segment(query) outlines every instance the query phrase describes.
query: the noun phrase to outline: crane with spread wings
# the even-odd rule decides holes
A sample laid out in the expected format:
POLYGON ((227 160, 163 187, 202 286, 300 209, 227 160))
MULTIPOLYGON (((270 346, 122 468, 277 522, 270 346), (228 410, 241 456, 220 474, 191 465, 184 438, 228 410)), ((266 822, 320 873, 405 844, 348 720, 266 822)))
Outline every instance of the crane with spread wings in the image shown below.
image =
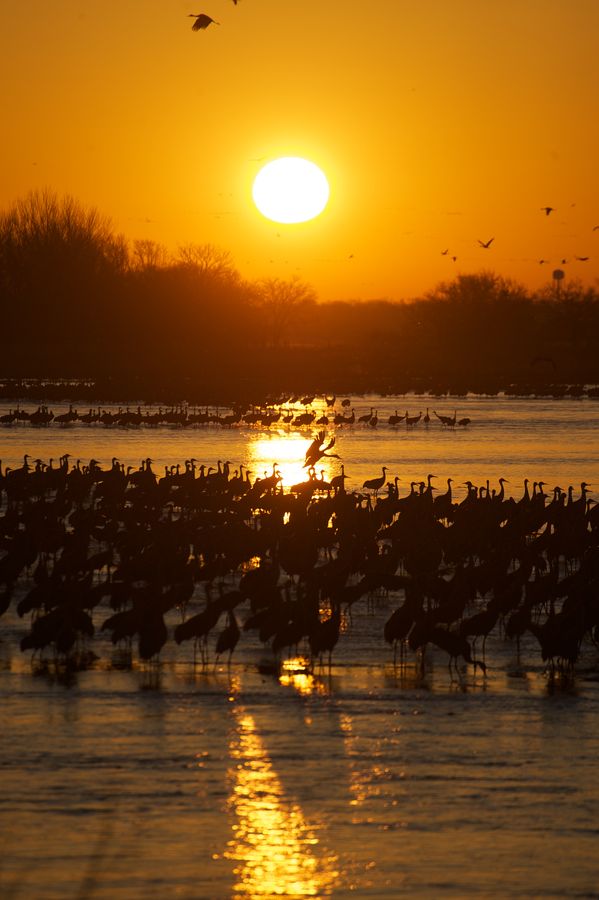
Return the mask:
POLYGON ((320 430, 306 451, 305 460, 303 467, 314 466, 322 457, 329 457, 340 458, 338 454, 329 452, 335 444, 335 437, 331 438, 325 447, 326 431, 320 430))
POLYGON ((209 16, 205 14, 188 14, 188 17, 193 17, 195 21, 192 26, 192 30, 197 31, 207 28, 210 24, 221 24, 217 22, 209 16))

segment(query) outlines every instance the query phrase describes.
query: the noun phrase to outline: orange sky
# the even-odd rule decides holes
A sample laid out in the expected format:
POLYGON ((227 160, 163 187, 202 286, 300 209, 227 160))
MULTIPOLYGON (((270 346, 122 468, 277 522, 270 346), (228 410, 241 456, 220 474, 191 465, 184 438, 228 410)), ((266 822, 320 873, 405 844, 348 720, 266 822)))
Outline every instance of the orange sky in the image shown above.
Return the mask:
POLYGON ((3 5, 0 20, 1 123, 0 202, 2 209, 31 189, 48 187, 101 209, 128 238, 152 238, 175 250, 179 243, 212 243, 229 250, 240 273, 247 278, 300 276, 315 288, 321 299, 410 298, 459 273, 490 269, 534 287, 546 283, 564 256, 566 275, 596 286, 599 267, 599 205, 598 0, 371 0, 362 6, 336 0, 193 0, 31 0, 3 5), (318 219, 299 225, 277 225, 262 218, 251 201, 251 182, 261 162, 279 155, 304 155, 322 166, 332 186, 329 207, 318 219), (189 13, 207 13, 222 24, 194 34, 189 13), (496 238, 489 251, 478 247, 477 240, 496 238), (546 204, 556 208, 549 217, 540 210, 546 204))

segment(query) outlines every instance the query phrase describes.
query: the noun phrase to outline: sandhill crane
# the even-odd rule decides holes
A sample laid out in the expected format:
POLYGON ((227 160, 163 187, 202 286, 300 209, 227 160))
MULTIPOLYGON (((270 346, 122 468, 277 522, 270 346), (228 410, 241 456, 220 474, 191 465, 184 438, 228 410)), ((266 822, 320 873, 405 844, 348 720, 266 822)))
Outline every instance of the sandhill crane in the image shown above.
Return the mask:
POLYGON ((348 477, 345 473, 343 463, 341 466, 341 473, 333 477, 330 482, 330 488, 336 492, 334 493, 343 492, 345 491, 344 482, 348 477))
POLYGON ((192 30, 197 31, 205 29, 211 24, 221 24, 217 22, 209 16, 205 14, 188 14, 188 17, 192 17, 196 20, 192 26, 192 30))
POLYGON ((422 413, 420 410, 419 414, 411 417, 406 413, 405 421, 407 426, 414 426, 419 422, 422 415, 422 413))
POLYGON ((462 655, 466 662, 472 664, 474 668, 479 667, 485 675, 486 673, 486 664, 472 656, 471 646, 463 635, 452 632, 439 627, 433 627, 428 636, 429 640, 441 649, 449 654, 449 664, 450 670, 453 662, 457 671, 457 658, 462 655))
POLYGON ((403 661, 403 653, 404 647, 403 642, 405 641, 414 622, 413 604, 406 599, 403 605, 396 609, 391 615, 384 625, 384 638, 386 642, 393 645, 393 662, 396 666, 398 643, 400 651, 400 660, 403 661))
POLYGON ((386 475, 387 467, 383 465, 382 470, 382 475, 378 477, 371 479, 367 479, 363 484, 363 488, 369 489, 374 491, 375 497, 377 494, 379 489, 383 487, 386 479, 386 475))
POLYGON ((397 409, 393 415, 389 416, 388 420, 388 424, 393 426, 398 424, 405 419, 405 415, 399 415, 397 409))
POLYGON ((444 425, 455 426, 457 419, 457 411, 454 411, 454 415, 452 419, 452 417, 437 413, 436 410, 432 410, 437 417, 442 423, 444 425))
POLYGON ((491 238, 485 242, 479 239, 478 238, 478 243, 480 247, 485 249, 489 249, 491 245, 494 240, 494 237, 491 238))
POLYGON ((541 208, 541 211, 545 212, 546 216, 549 216, 551 212, 555 211, 555 208, 554 208, 550 206, 546 206, 541 208))
POLYGON ((324 652, 328 653, 328 666, 331 667, 332 656, 332 652, 338 641, 340 632, 341 616, 341 609, 339 604, 335 604, 332 609, 330 617, 323 622, 318 617, 310 626, 308 632, 308 638, 312 657, 320 657, 321 665, 324 652))
POLYGON ((335 444, 335 440, 334 436, 325 447, 324 444, 326 433, 324 430, 319 431, 306 452, 305 458, 304 467, 314 466, 322 457, 329 457, 340 458, 338 454, 328 452, 335 444))
POLYGON ((230 667, 232 654, 238 642, 240 634, 239 626, 232 610, 228 610, 228 624, 219 635, 217 641, 215 650, 216 652, 216 663, 220 655, 228 651, 229 655, 228 660, 228 664, 230 667))

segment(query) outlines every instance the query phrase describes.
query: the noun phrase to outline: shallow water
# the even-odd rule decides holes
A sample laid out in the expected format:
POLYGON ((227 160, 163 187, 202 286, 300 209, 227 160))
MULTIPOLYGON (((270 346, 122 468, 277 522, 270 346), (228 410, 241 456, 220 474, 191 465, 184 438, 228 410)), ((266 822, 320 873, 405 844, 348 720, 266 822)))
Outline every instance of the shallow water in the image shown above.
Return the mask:
MULTIPOLYGON (((323 459, 318 465, 327 480, 338 472, 341 461, 346 468, 348 490, 361 489, 364 480, 381 474, 381 465, 388 466, 388 480, 398 476, 400 493, 408 493, 411 481, 421 482, 430 472, 437 477, 435 484, 444 491, 446 478, 453 478, 456 499, 465 494, 463 483, 468 480, 483 486, 488 478, 495 489, 500 476, 508 480, 506 495, 521 496, 525 479, 544 482, 547 493, 557 484, 566 490, 571 483, 578 490, 581 481, 599 485, 599 398, 563 399, 512 398, 508 396, 444 398, 408 395, 396 397, 366 396, 352 400, 356 418, 376 408, 379 417, 376 429, 363 424, 326 428, 328 438, 335 436, 335 451, 342 459, 323 459), (388 426, 387 419, 396 411, 414 416, 429 409, 430 424, 388 426), (470 419, 466 427, 445 428, 433 412, 470 419)), ((226 427, 219 426, 107 427, 98 424, 38 427, 25 423, 0 427, 0 449, 5 466, 20 466, 25 452, 46 462, 52 457, 56 466, 64 452, 87 463, 93 457, 107 468, 115 455, 123 465, 138 468, 142 459, 151 456, 155 472, 162 476, 164 468, 192 458, 215 468, 218 460, 230 460, 232 470, 241 464, 253 471, 252 479, 270 473, 273 461, 278 463, 287 487, 307 477, 303 465, 305 450, 320 426, 226 427)), ((318 416, 326 410, 322 401, 313 403, 318 416)), ((52 404, 54 414, 66 411, 67 405, 52 404)), ((0 416, 9 410, 8 403, 0 409, 0 416)), ((296 412, 304 411, 300 404, 295 404, 296 412)))
MULTIPOLYGON (((0 861, 0 896, 22 898, 183 898, 366 897, 599 897, 599 650, 589 644, 573 678, 550 680, 532 638, 520 651, 495 632, 486 644, 487 678, 466 668, 451 674, 445 653, 428 651, 423 674, 414 659, 397 668, 382 635, 383 624, 401 599, 392 593, 356 603, 328 667, 310 673, 299 664, 279 672, 253 632, 243 635, 232 661, 194 667, 190 646, 167 643, 158 668, 127 661, 103 638, 93 639, 98 660, 90 669, 76 673, 32 666, 17 644, 26 627, 12 608, 0 621, 0 820, 4 852, 0 861)), ((429 474, 477 483, 505 476, 518 496, 525 477, 560 485, 598 484, 597 401, 545 401, 469 397, 459 399, 458 414, 471 416, 471 426, 456 432, 439 425, 338 429, 336 447, 355 488, 386 464, 404 489, 429 474)), ((33 428, 26 425, 0 429, 3 462, 17 465, 25 451, 45 459, 66 453, 109 463, 112 455, 135 467, 149 454, 159 467, 194 457, 210 466, 226 458, 261 472, 290 447, 287 476, 296 479, 311 432, 203 429, 33 428)), ((359 398, 356 415, 377 404, 380 419, 408 404, 410 415, 427 406, 452 414, 454 402, 413 398, 359 398)), ((108 611, 99 607, 93 619, 98 626, 108 611)))

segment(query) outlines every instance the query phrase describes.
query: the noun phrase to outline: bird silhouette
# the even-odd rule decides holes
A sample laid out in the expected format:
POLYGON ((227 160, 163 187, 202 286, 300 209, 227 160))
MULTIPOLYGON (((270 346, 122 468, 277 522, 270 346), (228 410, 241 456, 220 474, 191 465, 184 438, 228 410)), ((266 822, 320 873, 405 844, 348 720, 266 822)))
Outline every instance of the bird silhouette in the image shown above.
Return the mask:
POLYGON ((586 256, 582 256, 584 257, 579 256, 575 256, 575 259, 578 261, 588 261, 590 257, 586 256))
POLYGON ((349 477, 345 473, 343 464, 341 467, 341 473, 331 478, 330 483, 330 488, 336 492, 344 492, 345 489, 344 484, 345 480, 349 477))
POLYGON ((207 28, 210 24, 221 24, 217 22, 209 16, 205 14, 188 14, 188 17, 192 17, 196 20, 192 26, 192 30, 197 31, 207 28))
POLYGON ((482 248, 486 249, 490 248, 491 243, 495 240, 493 236, 492 238, 485 242, 479 239, 478 243, 482 248))
POLYGON ((555 211, 555 208, 548 206, 546 206, 541 208, 542 209, 540 210, 545 212, 546 216, 549 216, 551 212, 555 211))
POLYGON ((371 479, 367 479, 363 484, 363 488, 369 489, 374 491, 375 495, 377 494, 379 489, 383 487, 386 479, 386 475, 387 467, 383 465, 382 470, 382 475, 378 477, 371 479))
POLYGON ((240 635, 239 625, 232 610, 228 610, 228 623, 224 630, 219 634, 215 649, 217 660, 219 656, 228 651, 229 655, 228 660, 228 665, 230 665, 233 652, 238 642, 240 635))
POLYGON ((306 452, 305 458, 304 467, 314 466, 322 457, 329 457, 340 458, 337 453, 331 453, 327 452, 336 444, 334 436, 325 447, 324 443, 326 436, 326 431, 319 431, 306 452))

